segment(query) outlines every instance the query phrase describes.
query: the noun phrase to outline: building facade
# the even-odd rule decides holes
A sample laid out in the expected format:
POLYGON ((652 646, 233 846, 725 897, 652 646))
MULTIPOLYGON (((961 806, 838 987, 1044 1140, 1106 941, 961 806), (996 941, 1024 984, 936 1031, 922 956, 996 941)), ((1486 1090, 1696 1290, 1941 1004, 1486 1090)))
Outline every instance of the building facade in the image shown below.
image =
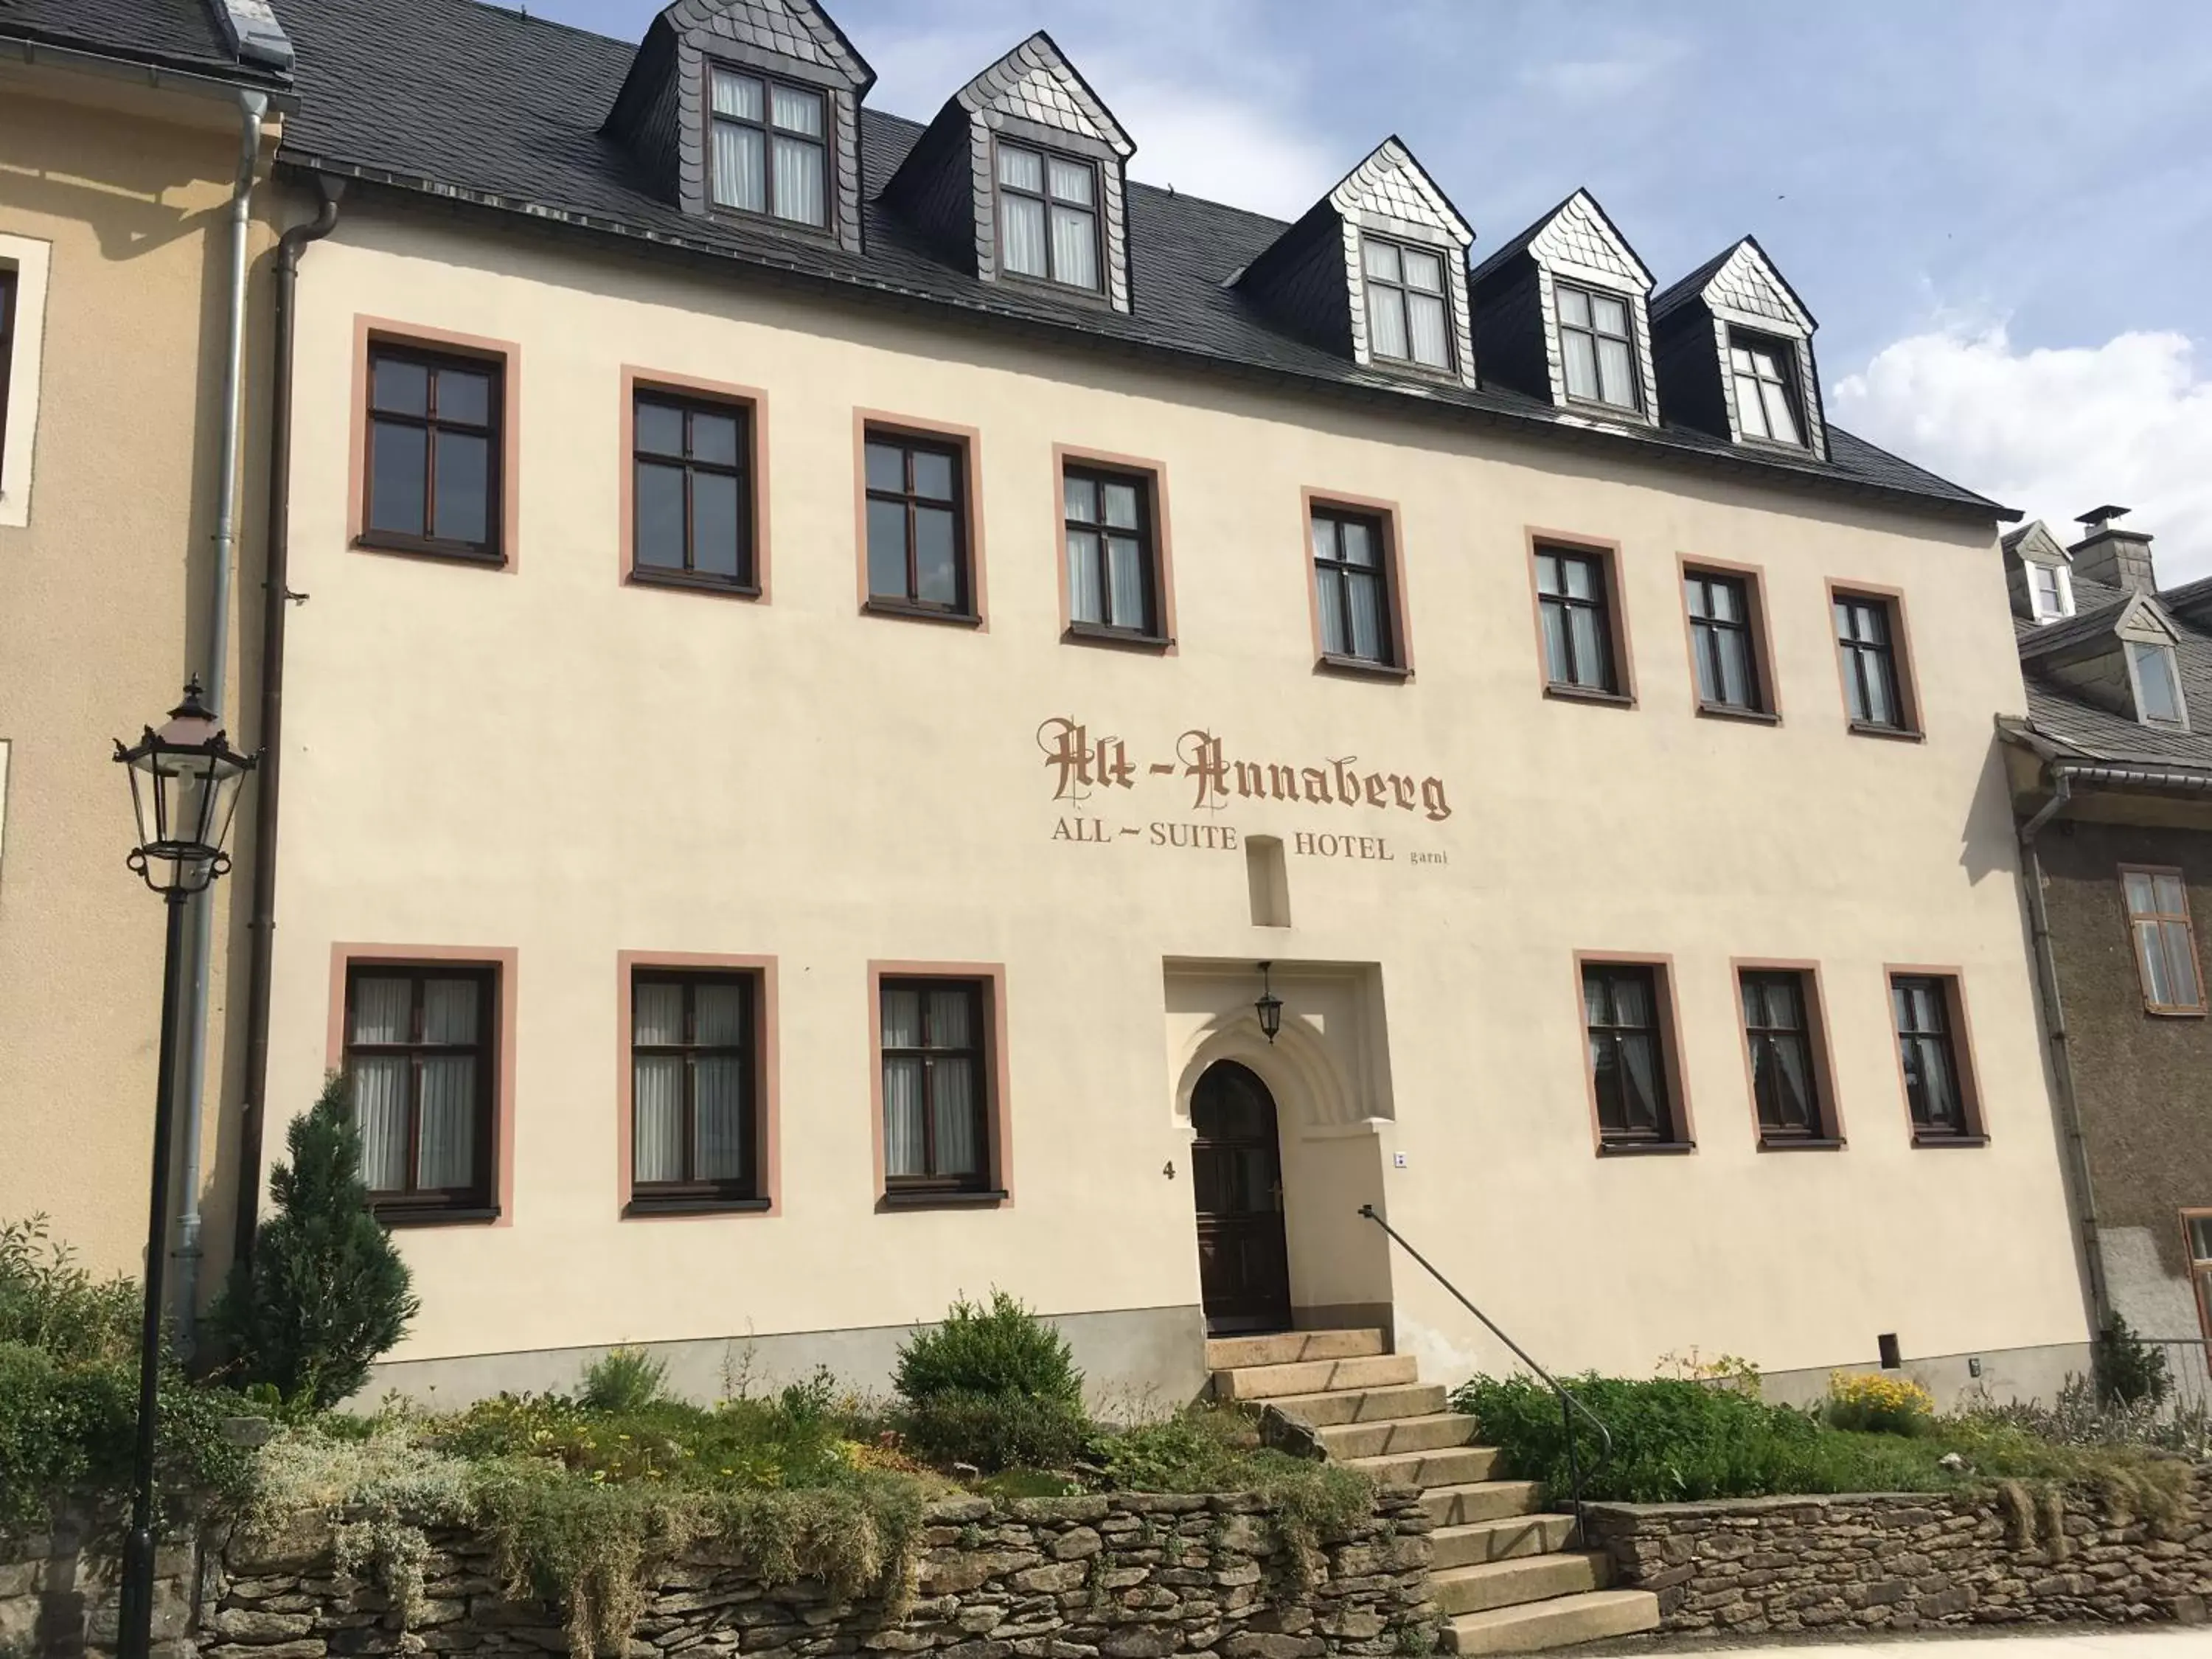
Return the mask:
MULTIPOLYGON (((257 409, 246 409, 232 472, 230 549, 223 553, 223 409, 233 339, 249 372, 264 373, 261 257, 270 242, 267 178, 289 93, 282 33, 258 5, 26 0, 0 21, 0 1218, 38 1214, 95 1270, 137 1272, 143 1254, 161 991, 162 908, 124 864, 135 836, 128 789, 111 755, 175 704, 187 676, 200 678, 239 731, 240 672, 231 623, 258 610, 258 589, 219 574, 257 562, 260 514, 243 521, 268 433, 257 409), (232 331, 233 253, 243 266, 242 336, 232 331)), ((213 896, 189 1068, 202 1085, 173 1156, 179 1178, 170 1212, 192 1230, 173 1237, 180 1311, 228 1263, 233 1176, 221 1127, 238 1084, 224 1044, 230 963, 245 915, 222 887, 213 896), (199 1216, 219 1214, 201 1251, 199 1216)))
POLYGON ((608 1344, 650 1345, 689 1389, 823 1364, 878 1385, 905 1331, 996 1285, 1060 1321, 1103 1402, 1195 1391, 1206 1330, 1379 1324, 1443 1376, 1501 1361, 1469 1319, 1361 1213, 1370 1205, 1547 1363, 1639 1373, 1687 1348, 1747 1354, 1790 1396, 1890 1351, 1941 1389, 2034 1394, 2083 1364, 2085 1328, 1992 714, 2023 708, 1990 504, 1826 424, 1806 305, 1749 239, 1663 290, 1586 193, 1472 267, 1473 223, 1394 138, 1291 225, 1128 181, 1134 137, 1044 35, 980 70, 926 125, 875 112, 860 50, 806 0, 678 0, 635 46, 448 0, 298 18, 303 110, 285 137, 286 176, 351 186, 301 276, 287 528, 297 612, 288 646, 269 1100, 281 1116, 347 1070, 380 1209, 402 1238, 424 1310, 378 1382, 444 1400, 562 1382, 608 1344))
POLYGON ((2100 1318, 2115 1315, 2160 1347, 2176 1376, 2201 1390, 2212 1310, 2204 1284, 2212 1265, 2212 1143, 2203 1123, 2212 1098, 2212 1042, 2195 915, 2212 900, 2212 581, 2158 589, 2150 537, 2119 523, 2124 510, 2104 507, 2083 517, 2081 535, 2069 547, 2039 521, 2003 538, 2029 705, 2024 718, 2002 722, 2010 781, 2029 849, 2030 911, 2045 957, 2046 1010, 2072 1151, 2072 1193, 2100 1318))

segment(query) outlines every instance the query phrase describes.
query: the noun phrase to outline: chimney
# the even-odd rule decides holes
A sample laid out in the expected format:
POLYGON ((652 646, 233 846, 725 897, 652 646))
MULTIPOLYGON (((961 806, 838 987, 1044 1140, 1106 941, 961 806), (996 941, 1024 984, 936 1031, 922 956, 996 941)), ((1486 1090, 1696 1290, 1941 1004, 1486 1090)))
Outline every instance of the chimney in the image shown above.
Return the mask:
POLYGON ((2120 527, 2117 521, 2130 513, 2127 507, 2106 504, 2092 508, 2075 520, 2085 527, 2084 536, 2069 549, 2075 577, 2135 592, 2155 593, 2156 585, 2149 534, 2120 527))

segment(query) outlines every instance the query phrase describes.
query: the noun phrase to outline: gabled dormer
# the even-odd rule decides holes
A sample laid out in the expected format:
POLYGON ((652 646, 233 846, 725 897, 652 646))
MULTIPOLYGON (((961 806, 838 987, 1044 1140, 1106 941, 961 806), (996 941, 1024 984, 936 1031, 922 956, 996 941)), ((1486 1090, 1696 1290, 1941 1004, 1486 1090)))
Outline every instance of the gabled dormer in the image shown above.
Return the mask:
POLYGON ((1656 422, 1649 301, 1652 276, 1592 197, 1579 191, 1479 265, 1470 276, 1475 342, 1486 380, 1578 413, 1646 424, 1656 422))
POLYGON ((2014 615, 2042 625, 2071 617, 2075 611, 2069 553, 2039 519, 2004 535, 2001 544, 2009 593, 2014 615))
POLYGON ((1368 368, 1474 386, 1475 354, 1469 316, 1466 256, 1474 230, 1399 139, 1389 138, 1236 277, 1235 285, 1276 327, 1368 368))
POLYGON ((2137 590, 2024 638, 2020 649, 2023 665, 2029 672, 2063 686, 2077 697, 2156 730, 2188 731, 2189 716, 2179 662, 2180 634, 2153 593, 2137 590))
POLYGON ((1747 237, 1650 300, 1650 313, 1664 418, 1736 443, 1826 459, 1826 437, 1812 339, 1818 324, 1752 237, 1747 237))
POLYGON ((1039 31, 955 93, 915 144, 884 191, 884 200, 918 228, 947 261, 987 282, 1029 286, 1062 297, 1096 301, 1127 313, 1131 307, 1126 204, 1126 163, 1136 147, 1121 125, 1046 33, 1039 31))
POLYGON ((875 74, 814 0, 677 0, 655 17, 602 131, 629 150, 652 187, 689 213, 756 228, 821 238, 856 253, 862 248, 858 112, 875 74))

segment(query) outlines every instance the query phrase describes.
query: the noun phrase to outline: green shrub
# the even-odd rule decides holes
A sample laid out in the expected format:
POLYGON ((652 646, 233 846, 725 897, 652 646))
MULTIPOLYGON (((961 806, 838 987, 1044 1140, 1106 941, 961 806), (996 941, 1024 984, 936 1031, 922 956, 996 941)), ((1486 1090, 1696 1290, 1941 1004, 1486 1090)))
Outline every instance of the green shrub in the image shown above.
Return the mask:
POLYGON ((957 1298, 939 1326, 918 1331, 899 1349, 894 1376, 895 1389, 904 1401, 916 1404, 944 1394, 984 1395, 1014 1395, 1056 1401, 1080 1409, 1083 1379, 1063 1336, 1007 1293, 994 1290, 988 1307, 957 1298))
POLYGON ((649 1406, 663 1399, 667 1369, 665 1362, 641 1349, 618 1346, 586 1368, 577 1395, 578 1402, 588 1411, 629 1412, 649 1406))
POLYGON ((1896 1373, 1837 1371, 1832 1373, 1822 1412, 1823 1420, 1832 1428, 1858 1432, 1908 1436, 1922 1433, 1934 1425, 1934 1401, 1927 1389, 1912 1379, 1896 1373))
POLYGON ((2109 1405, 2159 1407, 2166 1401, 2173 1386, 2164 1351, 2142 1343, 2123 1317, 2115 1313, 2098 1334, 2093 1353, 2093 1366, 2099 1400, 2109 1405))
POLYGON ((1060 1398, 1011 1392, 985 1394, 949 1389, 908 1403, 899 1414, 898 1425, 908 1445, 921 1455, 942 1462, 967 1462, 987 1474, 1013 1468, 1062 1469, 1080 1456, 1091 1430, 1080 1407, 1060 1398))
POLYGON ((51 1242, 46 1218, 41 1213, 24 1221, 0 1224, 0 1344, 17 1344, 40 1350, 64 1364, 137 1360, 143 1302, 138 1284, 122 1275, 99 1280, 76 1264, 70 1247, 51 1242))
POLYGON ((270 1182, 276 1213, 258 1230, 251 1273, 241 1263, 211 1312, 211 1322, 232 1345, 234 1374, 243 1384, 265 1386, 286 1403, 325 1409, 355 1394, 367 1380, 369 1364, 398 1343, 419 1309, 406 1265, 371 1212, 359 1169, 360 1146, 345 1079, 333 1073, 315 1105, 287 1129, 290 1164, 276 1166, 270 1182))

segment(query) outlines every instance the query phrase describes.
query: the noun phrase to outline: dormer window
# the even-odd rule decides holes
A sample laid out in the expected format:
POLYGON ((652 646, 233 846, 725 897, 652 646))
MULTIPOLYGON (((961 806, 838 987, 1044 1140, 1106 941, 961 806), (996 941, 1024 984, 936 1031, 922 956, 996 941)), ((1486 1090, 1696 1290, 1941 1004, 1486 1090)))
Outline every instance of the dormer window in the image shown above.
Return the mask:
POLYGON ((1097 293, 1100 286, 1097 170, 1090 162, 1003 143, 997 145, 998 212, 1000 234, 1000 261, 1004 271, 1097 293))
POLYGON ((1741 430, 1745 436, 1802 447, 1802 424, 1797 415, 1795 387, 1789 370, 1790 349, 1779 343, 1738 331, 1731 333, 1729 356, 1741 430))
POLYGON ((1452 368, 1443 258, 1438 253, 1367 236, 1362 239, 1370 351, 1374 357, 1447 371, 1452 368))
POLYGON ((1635 350, 1628 304, 1620 297, 1598 293, 1563 282, 1556 284, 1556 300, 1567 393, 1571 398, 1632 410, 1640 407, 1634 370, 1635 350))
POLYGON ((2126 647, 2130 674, 2135 682, 2139 717, 2143 724, 2185 726, 2186 720, 2172 646, 2167 644, 2130 640, 2126 647))
POLYGON ((2030 562, 2027 566, 2033 619, 2039 623, 2052 621, 2072 616, 2075 611, 2068 573, 2063 567, 2030 562))
POLYGON ((711 70, 712 199, 715 206, 817 228, 827 225, 827 169, 825 99, 821 92, 716 66, 711 70))

